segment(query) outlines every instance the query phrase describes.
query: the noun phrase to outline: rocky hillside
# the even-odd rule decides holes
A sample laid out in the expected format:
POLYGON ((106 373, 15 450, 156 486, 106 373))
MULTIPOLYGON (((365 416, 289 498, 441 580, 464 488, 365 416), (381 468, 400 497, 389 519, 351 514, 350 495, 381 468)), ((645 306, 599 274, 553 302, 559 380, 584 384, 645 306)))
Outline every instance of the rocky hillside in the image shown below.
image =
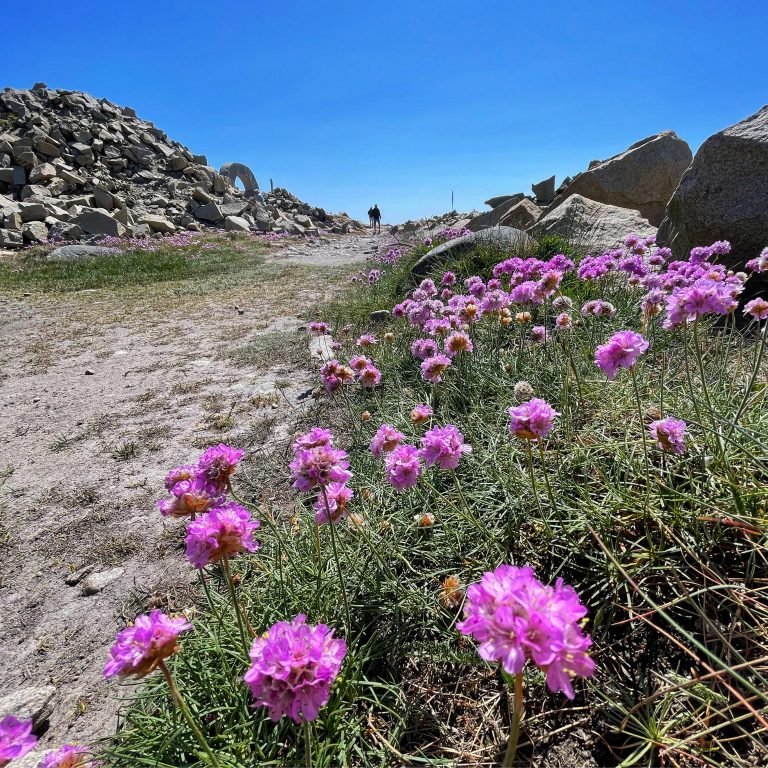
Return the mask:
POLYGON ((263 194, 257 188, 245 194, 236 188, 230 176, 209 166, 206 157, 192 152, 151 123, 137 117, 134 110, 81 92, 48 88, 40 82, 30 90, 5 89, 0 95, 0 247, 16 247, 49 240, 80 240, 98 236, 139 236, 215 227, 230 230, 276 231, 291 234, 317 234, 320 229, 343 233, 363 228, 345 214, 333 215, 304 203, 283 189, 263 194))

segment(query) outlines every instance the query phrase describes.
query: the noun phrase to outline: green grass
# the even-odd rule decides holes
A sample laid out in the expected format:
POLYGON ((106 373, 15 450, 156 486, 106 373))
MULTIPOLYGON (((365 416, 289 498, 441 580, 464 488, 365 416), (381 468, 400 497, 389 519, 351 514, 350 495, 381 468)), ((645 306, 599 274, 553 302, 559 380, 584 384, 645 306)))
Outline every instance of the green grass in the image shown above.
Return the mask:
MULTIPOLYGON (((441 598, 444 579, 456 576, 464 587, 501 563, 530 564, 545 584, 563 577, 587 606, 597 672, 592 679, 575 681, 576 700, 548 692, 541 673, 528 664, 519 765, 529 765, 555 746, 575 766, 585 752, 593 765, 650 766, 750 765, 767 755, 768 668, 766 527, 768 523, 768 414, 764 368, 752 369, 760 340, 754 330, 701 322, 696 334, 663 331, 656 320, 646 332, 652 346, 636 367, 636 381, 624 370, 610 383, 593 364, 594 348, 616 330, 640 327, 639 292, 614 275, 594 284, 567 277, 561 290, 575 301, 574 318, 585 300, 602 297, 619 310, 612 320, 589 319, 540 347, 530 343, 529 326, 486 318, 471 328, 475 351, 457 359, 440 385, 426 385, 408 348, 419 333, 403 320, 373 329, 380 341, 371 353, 383 374, 381 386, 369 393, 353 387, 320 415, 350 454, 355 511, 365 524, 315 528, 308 494, 295 494, 296 504, 274 509, 263 503, 287 482, 287 469, 277 488, 255 484, 251 467, 237 471, 234 486, 261 518, 259 553, 234 560, 239 598, 255 634, 300 613, 331 626, 348 641, 348 655, 329 702, 314 723, 313 765, 372 766, 494 764, 503 752, 511 708, 510 695, 496 667, 480 660, 474 644, 454 629, 462 608, 441 598), (372 458, 367 446, 380 423, 391 423, 416 445, 426 428, 412 425, 408 414, 419 401, 434 406, 433 424, 455 424, 473 448, 454 473, 430 468, 416 488, 399 495, 385 481, 382 461, 372 458), (560 411, 554 432, 529 454, 525 443, 509 435, 507 412, 521 379, 560 411), (648 423, 663 414, 684 418, 690 427, 684 456, 665 455, 644 439, 648 423), (416 521, 429 511, 435 525, 424 529, 416 521), (383 342, 383 330, 394 332, 394 341, 383 342)), ((300 730, 284 719, 274 725, 262 709, 253 709, 242 677, 247 665, 221 571, 214 566, 201 582, 194 626, 171 663, 174 676, 222 766, 302 766, 305 756, 300 730)), ((102 753, 107 765, 208 765, 173 705, 162 677, 153 674, 138 688, 117 735, 102 753)), ((393 306, 412 285, 409 268, 419 254, 410 254, 374 286, 329 307, 324 319, 355 325, 337 356, 347 360, 371 310, 393 306)), ((500 255, 481 251, 439 268, 487 273, 500 255)), ((552 324, 551 310, 539 308, 535 320, 552 324)))
POLYGON ((237 241, 223 237, 201 239, 200 244, 181 247, 164 246, 154 252, 123 250, 119 255, 99 257, 88 261, 48 262, 45 255, 51 250, 39 248, 0 262, 0 294, 16 294, 22 291, 34 293, 67 293, 90 289, 116 289, 132 286, 144 286, 156 283, 190 280, 225 275, 262 262, 259 252, 268 246, 251 242, 239 249, 237 241), (215 246, 207 248, 202 245, 215 246))

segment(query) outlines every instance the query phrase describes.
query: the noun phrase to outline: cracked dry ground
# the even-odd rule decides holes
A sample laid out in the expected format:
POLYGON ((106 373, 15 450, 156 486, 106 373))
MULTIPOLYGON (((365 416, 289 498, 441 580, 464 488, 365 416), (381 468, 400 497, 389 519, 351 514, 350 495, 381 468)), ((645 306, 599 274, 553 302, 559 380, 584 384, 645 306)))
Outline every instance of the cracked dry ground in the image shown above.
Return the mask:
POLYGON ((304 408, 317 381, 307 366, 307 333, 302 329, 314 307, 334 294, 375 250, 380 238, 348 236, 277 246, 249 246, 262 252, 238 271, 203 278, 113 289, 0 296, 0 679, 0 698, 28 687, 51 685, 57 690, 41 746, 92 742, 114 731, 122 690, 100 676, 114 633, 138 612, 160 606, 187 607, 196 574, 183 557, 178 522, 162 519, 155 507, 167 468, 193 460, 206 445, 224 440, 250 446, 245 473, 267 459, 269 447, 287 436, 293 410, 304 408), (92 576, 72 586, 82 567, 92 565, 92 576))

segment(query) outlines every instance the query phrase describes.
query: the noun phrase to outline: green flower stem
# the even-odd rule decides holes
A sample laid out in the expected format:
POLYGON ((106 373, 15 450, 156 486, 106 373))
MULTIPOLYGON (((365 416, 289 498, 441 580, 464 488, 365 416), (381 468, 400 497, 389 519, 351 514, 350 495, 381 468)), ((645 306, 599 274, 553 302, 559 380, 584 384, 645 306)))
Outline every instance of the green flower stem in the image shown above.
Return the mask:
POLYGON ((634 364, 630 369, 639 420, 643 446, 645 471, 646 488, 644 498, 645 512, 647 517, 649 509, 649 497, 651 484, 650 479, 650 471, 649 454, 641 401, 639 389, 634 364))
POLYGON ((162 673, 165 678, 175 702, 179 708, 184 718, 195 736, 196 739, 210 760, 211 764, 215 768, 221 768, 219 763, 183 699, 166 665, 164 660, 160 660, 159 667, 162 673))
POLYGON ((540 439, 536 441, 538 445, 541 464, 549 500, 553 510, 558 518, 560 517, 555 499, 548 476, 548 473, 546 467, 546 460, 542 440, 540 439))
POLYGON ((304 736, 305 768, 312 768, 312 743, 311 724, 307 721, 302 721, 302 731, 304 736))
POLYGON ((534 496, 542 521, 546 528, 548 535, 552 536, 552 531, 543 509, 538 493, 533 463, 532 448, 531 450, 530 440, 524 440, 526 447, 529 468, 534 496))
POLYGON ((336 539, 335 523, 330 508, 325 486, 321 486, 321 491, 325 507, 328 524, 330 528, 331 542, 342 594, 345 610, 347 638, 351 639, 352 628, 351 615, 343 572, 339 558, 336 539))
POLYGON ((520 727, 523 711, 523 699, 524 695, 523 686, 523 679, 522 672, 514 676, 515 683, 514 685, 513 708, 511 728, 506 751, 502 764, 502 768, 511 768, 514 762, 518 746, 520 731, 520 727))
POLYGON ((240 605, 237 599, 235 588, 230 569, 228 556, 224 556, 221 562, 230 595, 236 616, 239 631, 247 659, 249 657, 250 645, 248 641, 240 605))

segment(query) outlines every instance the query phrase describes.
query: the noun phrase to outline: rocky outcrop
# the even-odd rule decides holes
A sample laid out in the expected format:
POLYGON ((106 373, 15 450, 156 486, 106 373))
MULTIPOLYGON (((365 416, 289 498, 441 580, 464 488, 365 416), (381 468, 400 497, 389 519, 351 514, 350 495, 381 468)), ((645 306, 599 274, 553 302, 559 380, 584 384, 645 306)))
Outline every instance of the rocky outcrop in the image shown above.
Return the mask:
POLYGON ((733 247, 727 259, 728 266, 741 266, 745 261, 756 257, 768 243, 768 104, 752 116, 708 138, 701 146, 668 204, 658 235, 659 244, 670 246, 678 258, 685 258, 692 247, 727 239, 733 247))
POLYGON ((522 199, 525 195, 522 193, 517 193, 513 195, 504 195, 493 197, 485 201, 484 204, 487 205, 493 209, 504 203, 508 202, 510 200, 514 199, 516 202, 522 199))
POLYGON ((496 226, 501 222, 501 220, 525 197, 522 194, 510 196, 490 211, 481 214, 471 219, 466 227, 472 231, 478 231, 496 226))
POLYGON ((531 189, 536 199, 536 202, 541 205, 548 205, 553 202, 555 195, 555 176, 552 176, 547 179, 541 181, 541 182, 532 184, 531 189))
POLYGON ((15 247, 46 240, 73 240, 103 236, 169 234, 181 229, 225 228, 227 219, 239 218, 247 222, 247 230, 316 234, 319 230, 350 231, 361 226, 346 215, 335 216, 306 204, 281 189, 261 196, 255 178, 245 166, 235 163, 222 166, 223 174, 208 165, 205 156, 195 154, 151 123, 137 117, 134 110, 81 92, 49 88, 39 83, 31 90, 5 89, 0 95, 0 247, 15 247), (247 182, 245 193, 235 188, 232 180, 238 178, 247 182), (302 224, 294 217, 305 216, 302 224))
POLYGON ((626 235, 634 233, 644 237, 656 234, 656 228, 634 210, 605 204, 577 195, 571 195, 565 202, 547 213, 528 231, 536 237, 556 235, 566 238, 578 248, 593 252, 601 252, 618 246, 626 235))
POLYGON ((515 228, 502 226, 476 232, 442 243, 429 251, 417 261, 411 270, 414 276, 422 276, 449 258, 453 258, 481 246, 496 249, 505 253, 527 248, 533 244, 532 238, 526 233, 515 228))
POLYGON ((542 209, 528 198, 524 198, 517 203, 499 220, 499 224, 503 226, 508 226, 524 230, 529 228, 538 221, 542 214, 542 209))
POLYGON ((578 174, 550 206, 547 213, 562 205, 571 195, 579 195, 601 203, 636 210, 653 225, 657 226, 661 223, 665 209, 683 174, 691 163, 692 155, 688 144, 672 131, 666 131, 638 142, 620 154, 603 161, 593 161, 587 171, 578 174))

